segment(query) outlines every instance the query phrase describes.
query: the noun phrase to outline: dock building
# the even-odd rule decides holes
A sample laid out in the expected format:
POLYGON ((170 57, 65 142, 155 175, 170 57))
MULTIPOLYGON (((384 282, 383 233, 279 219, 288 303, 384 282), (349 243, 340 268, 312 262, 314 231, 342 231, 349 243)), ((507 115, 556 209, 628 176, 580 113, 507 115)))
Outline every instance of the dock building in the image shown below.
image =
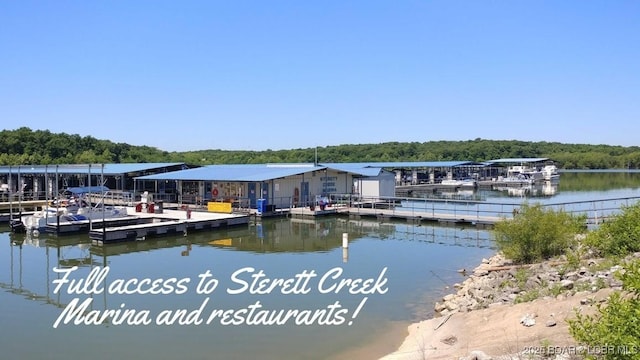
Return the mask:
POLYGON ((8 194, 19 197, 23 200, 50 200, 67 188, 78 187, 107 186, 110 196, 117 196, 129 206, 143 200, 143 194, 153 200, 180 206, 184 204, 205 206, 210 202, 227 202, 240 209, 255 209, 260 205, 269 209, 308 206, 336 194, 366 197, 395 197, 400 189, 418 186, 445 187, 474 186, 483 182, 494 182, 501 178, 506 179, 509 169, 528 166, 539 167, 552 160, 545 158, 493 159, 487 162, 457 161, 397 162, 335 163, 292 163, 216 165, 201 166, 182 163, 149 163, 19 166, 0 166, 0 188, 3 201, 8 201, 8 194), (463 184, 462 179, 472 181, 463 184))

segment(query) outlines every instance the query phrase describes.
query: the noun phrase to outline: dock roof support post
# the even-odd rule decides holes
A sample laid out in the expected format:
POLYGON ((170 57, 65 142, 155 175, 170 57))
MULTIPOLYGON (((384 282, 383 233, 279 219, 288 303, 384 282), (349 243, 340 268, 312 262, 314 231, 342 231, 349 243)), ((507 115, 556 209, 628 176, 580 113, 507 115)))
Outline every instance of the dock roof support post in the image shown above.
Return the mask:
MULTIPOLYGON (((102 206, 102 217, 103 237, 104 235, 104 230, 106 226, 105 221, 105 202, 104 204, 105 198, 105 192, 103 188, 102 193, 102 200, 101 198, 102 206)), ((102 163, 101 166, 101 172, 100 177, 101 175, 100 183, 101 181, 101 186, 104 186, 104 163, 102 163)), ((113 205, 113 201, 112 199, 112 203, 113 205)))
MULTIPOLYGON (((57 202, 56 200, 56 235, 59 235, 60 222, 59 209, 60 200, 59 198, 57 202)), ((59 174, 58 169, 59 171, 59 165, 56 165, 56 196, 60 195, 59 194, 59 174)))

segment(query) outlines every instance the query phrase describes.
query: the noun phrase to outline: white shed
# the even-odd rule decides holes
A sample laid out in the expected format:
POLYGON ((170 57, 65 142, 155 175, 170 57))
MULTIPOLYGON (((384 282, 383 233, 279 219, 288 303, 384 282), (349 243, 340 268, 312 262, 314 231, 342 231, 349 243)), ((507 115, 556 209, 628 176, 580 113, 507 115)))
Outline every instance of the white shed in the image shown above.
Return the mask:
POLYGON ((354 180, 354 192, 363 197, 374 197, 378 198, 385 197, 395 197, 395 173, 383 170, 379 171, 378 175, 358 178, 354 180))

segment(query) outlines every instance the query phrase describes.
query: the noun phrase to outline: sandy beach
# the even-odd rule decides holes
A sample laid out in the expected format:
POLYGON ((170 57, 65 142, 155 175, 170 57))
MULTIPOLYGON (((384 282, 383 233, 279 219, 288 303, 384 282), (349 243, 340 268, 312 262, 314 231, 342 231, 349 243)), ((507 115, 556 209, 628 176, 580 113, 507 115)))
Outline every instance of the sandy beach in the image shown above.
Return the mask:
POLYGON ((509 305, 501 305, 464 313, 455 313, 450 316, 438 317, 410 325, 407 336, 398 350, 381 358, 381 360, 453 359, 468 356, 473 351, 480 351, 494 358, 513 356, 529 349, 531 353, 539 353, 543 350, 569 351, 576 345, 569 333, 567 320, 575 315, 575 311, 590 313, 594 311, 596 303, 604 299, 611 293, 612 289, 604 289, 592 294, 580 294, 562 299, 539 299, 531 302, 509 305), (534 326, 524 326, 521 321, 527 314, 532 315, 536 322, 534 326))

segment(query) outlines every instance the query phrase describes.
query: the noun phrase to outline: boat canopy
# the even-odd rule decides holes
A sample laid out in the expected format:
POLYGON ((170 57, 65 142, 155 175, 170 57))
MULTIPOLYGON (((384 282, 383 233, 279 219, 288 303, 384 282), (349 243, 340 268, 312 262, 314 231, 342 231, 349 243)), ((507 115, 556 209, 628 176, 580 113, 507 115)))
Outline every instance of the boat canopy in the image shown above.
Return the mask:
POLYGON ((109 191, 109 188, 105 186, 88 186, 84 187, 70 187, 66 188, 63 192, 63 194, 69 195, 80 196, 89 193, 99 193, 109 191))

